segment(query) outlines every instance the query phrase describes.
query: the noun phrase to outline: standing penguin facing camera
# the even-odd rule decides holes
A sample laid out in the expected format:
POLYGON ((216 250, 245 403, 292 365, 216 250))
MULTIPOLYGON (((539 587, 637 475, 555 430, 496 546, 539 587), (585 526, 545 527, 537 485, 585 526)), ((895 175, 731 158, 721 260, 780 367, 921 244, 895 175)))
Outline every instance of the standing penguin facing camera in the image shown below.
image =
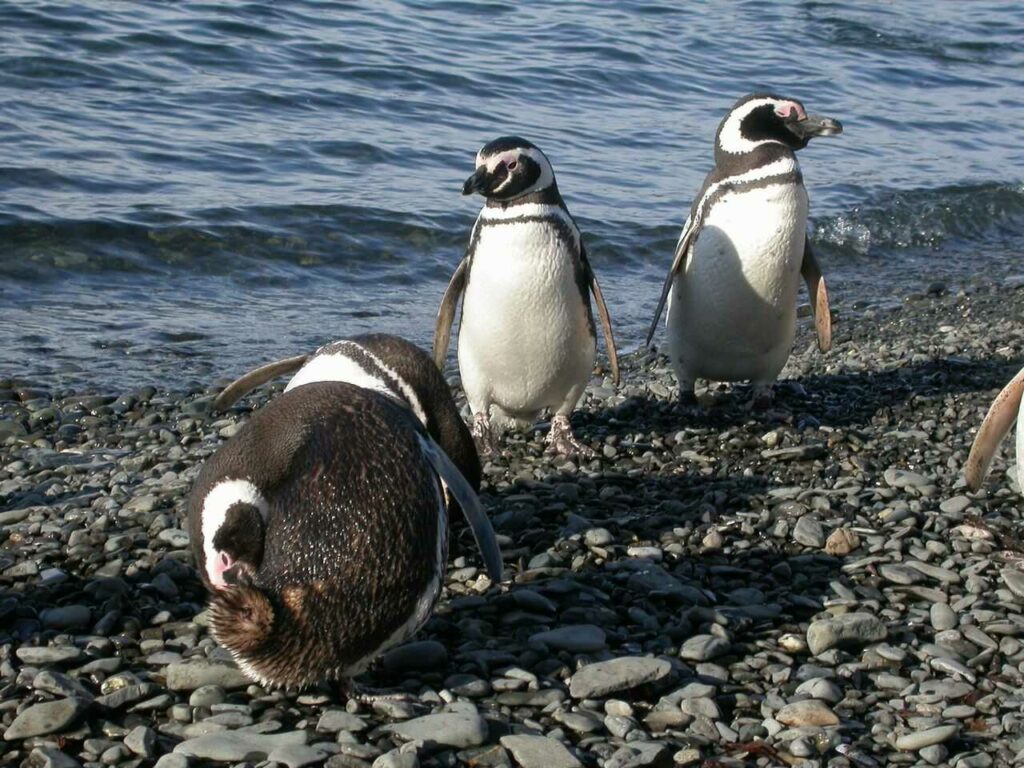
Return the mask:
POLYGON ((834 119, 808 115, 800 101, 769 94, 752 94, 739 99, 719 125, 715 140, 715 168, 708 174, 685 223, 646 339, 649 345, 667 299, 668 353, 679 383, 681 404, 695 404, 694 388, 697 377, 718 381, 752 381, 754 406, 767 407, 773 399, 772 386, 790 355, 795 334, 797 293, 801 274, 808 289, 821 352, 831 347, 831 319, 825 282, 807 236, 808 198, 796 155, 814 137, 841 134, 843 126, 834 119))
POLYGON ((190 497, 189 526, 199 571, 211 593, 211 630, 247 674, 266 685, 301 686, 328 679, 348 679, 362 671, 379 653, 411 637, 427 620, 440 593, 447 556, 448 507, 444 491, 450 492, 469 521, 491 579, 501 580, 502 563, 494 532, 472 488, 417 416, 427 409, 414 390, 370 373, 359 385, 310 372, 308 378, 266 405, 206 462, 190 497))
POLYGON ((503 137, 487 143, 476 156, 476 170, 463 185, 463 195, 479 193, 487 200, 474 225, 467 252, 453 275, 438 312, 434 343, 434 361, 443 369, 458 300, 464 292, 458 347, 459 372, 473 415, 473 434, 484 451, 493 451, 492 417, 502 423, 532 424, 546 408, 553 412, 548 442, 559 454, 593 456, 593 451, 574 437, 569 419, 592 374, 596 356, 596 333, 589 296, 593 293, 602 324, 613 380, 618 384, 618 361, 610 319, 598 282, 590 266, 579 229, 561 197, 550 162, 537 146, 520 137, 503 137))

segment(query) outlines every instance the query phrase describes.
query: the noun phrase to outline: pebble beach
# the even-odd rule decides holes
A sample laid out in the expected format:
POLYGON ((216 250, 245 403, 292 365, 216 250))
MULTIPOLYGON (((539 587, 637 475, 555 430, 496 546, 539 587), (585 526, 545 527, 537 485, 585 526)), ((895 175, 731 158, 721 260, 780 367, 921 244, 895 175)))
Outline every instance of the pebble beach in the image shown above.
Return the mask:
POLYGON ((747 388, 698 390, 701 410, 683 413, 676 405, 673 375, 664 355, 645 350, 625 355, 622 386, 595 378, 572 421, 577 433, 599 456, 578 465, 544 452, 543 429, 508 435, 485 466, 482 499, 503 544, 507 582, 496 586, 485 577, 466 527, 455 525, 446 586, 434 615, 413 642, 388 652, 359 682, 405 695, 371 701, 344 700, 331 689, 266 690, 249 682, 207 633, 204 592, 192 562, 184 517, 187 495, 202 462, 283 384, 255 393, 224 414, 210 412, 219 381, 203 392, 180 393, 150 387, 118 395, 52 391, 42 382, 0 381, 0 765, 47 767, 325 766, 329 768, 400 768, 467 765, 536 768, 675 766, 740 767, 1012 766, 1024 763, 1024 550, 1021 495, 1006 469, 1015 460, 1008 440, 981 493, 967 493, 961 471, 975 433, 993 397, 1020 367, 1024 340, 1024 276, 951 288, 940 284, 900 301, 838 306, 833 351, 819 355, 806 318, 770 411, 751 412, 747 388))

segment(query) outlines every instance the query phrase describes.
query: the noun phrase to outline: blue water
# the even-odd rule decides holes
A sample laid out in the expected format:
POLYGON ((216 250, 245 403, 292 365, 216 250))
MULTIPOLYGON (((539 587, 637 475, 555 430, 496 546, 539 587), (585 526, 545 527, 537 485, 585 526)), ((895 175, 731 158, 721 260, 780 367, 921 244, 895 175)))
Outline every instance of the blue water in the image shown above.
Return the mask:
POLYGON ((801 156, 822 261, 840 309, 924 289, 927 282, 1024 270, 1019 255, 1024 236, 1024 5, 1016 3, 629 2, 625 0, 539 4, 401 1, 378 3, 41 3, 0 1, 0 376, 24 377, 52 385, 118 391, 144 383, 183 389, 351 333, 376 328, 429 344, 437 303, 464 247, 481 200, 458 195, 478 147, 495 136, 518 132, 541 146, 553 161, 563 195, 580 223, 625 351, 639 344, 692 196, 710 166, 712 134, 727 107, 742 93, 764 88, 802 99, 809 111, 842 119, 845 135, 815 142, 801 156))

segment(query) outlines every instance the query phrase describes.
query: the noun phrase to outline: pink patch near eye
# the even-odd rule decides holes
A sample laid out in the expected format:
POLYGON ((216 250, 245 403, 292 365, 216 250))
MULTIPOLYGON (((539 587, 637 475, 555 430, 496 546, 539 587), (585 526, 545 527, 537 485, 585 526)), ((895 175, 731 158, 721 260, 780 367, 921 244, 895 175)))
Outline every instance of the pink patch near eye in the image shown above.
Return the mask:
POLYGON ((794 117, 799 120, 806 119, 806 114, 802 106, 794 102, 785 102, 778 105, 775 110, 776 114, 783 119, 794 117))

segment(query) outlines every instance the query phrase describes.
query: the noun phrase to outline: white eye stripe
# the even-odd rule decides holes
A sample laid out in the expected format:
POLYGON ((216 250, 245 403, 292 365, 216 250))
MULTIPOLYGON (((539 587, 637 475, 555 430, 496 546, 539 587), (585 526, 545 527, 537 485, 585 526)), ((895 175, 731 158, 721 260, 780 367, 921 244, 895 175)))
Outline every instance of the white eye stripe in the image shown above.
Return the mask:
POLYGON ((793 102, 781 102, 774 98, 767 97, 749 101, 730 113, 718 134, 718 146, 724 151, 731 154, 744 154, 754 150, 758 147, 770 144, 783 144, 779 141, 774 139, 767 139, 756 141, 752 141, 743 137, 741 130, 742 121, 754 110, 767 105, 775 106, 784 103, 788 104, 793 102))

